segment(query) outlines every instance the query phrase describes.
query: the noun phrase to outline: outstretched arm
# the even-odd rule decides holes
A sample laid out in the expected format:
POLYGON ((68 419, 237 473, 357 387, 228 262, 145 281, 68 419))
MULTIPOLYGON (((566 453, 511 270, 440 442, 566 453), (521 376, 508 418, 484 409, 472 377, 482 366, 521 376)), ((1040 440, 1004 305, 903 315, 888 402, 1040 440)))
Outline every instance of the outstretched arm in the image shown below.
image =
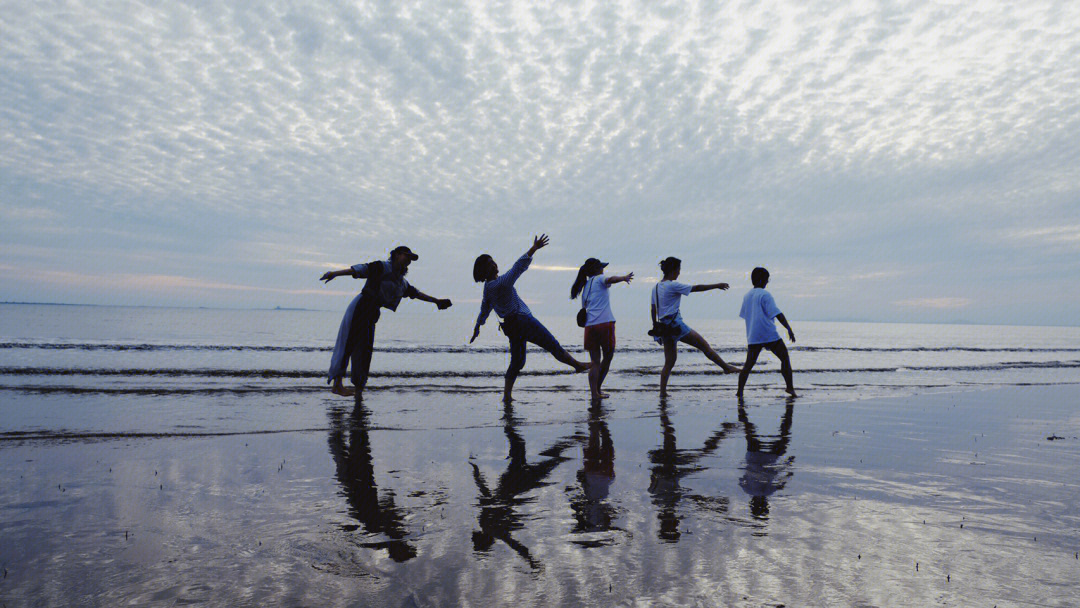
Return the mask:
POLYGON ((792 329, 789 324, 784 315, 781 313, 776 316, 775 319, 780 322, 782 326, 783 326, 787 329, 790 341, 795 342, 796 341, 795 336, 792 329))
POLYGON ((717 283, 715 284, 701 284, 693 285, 691 291, 696 292, 706 291, 716 289, 725 290, 729 289, 729 284, 725 283, 717 283))
POLYGON ((627 274, 622 276, 613 276, 605 278, 605 283, 609 286, 621 282, 631 283, 634 274, 635 273, 631 272, 627 274))
POLYGON ((418 290, 415 290, 412 296, 415 299, 436 304, 439 310, 443 310, 450 307, 452 303, 450 299, 438 299, 423 293, 418 290))
POLYGON ((354 276, 354 272, 352 268, 329 271, 323 274, 320 278, 321 281, 327 283, 337 277, 342 276, 354 276))

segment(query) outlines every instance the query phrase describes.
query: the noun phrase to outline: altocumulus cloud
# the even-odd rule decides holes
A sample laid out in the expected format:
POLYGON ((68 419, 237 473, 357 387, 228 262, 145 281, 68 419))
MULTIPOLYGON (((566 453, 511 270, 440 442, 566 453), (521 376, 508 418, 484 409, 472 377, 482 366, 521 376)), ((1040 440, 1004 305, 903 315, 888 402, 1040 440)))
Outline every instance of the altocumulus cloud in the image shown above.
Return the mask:
MULTIPOLYGON (((1022 294, 1001 304, 999 283, 1076 277, 1074 234, 1059 227, 1080 225, 1080 108, 1079 5, 1072 3, 555 2, 270 3, 5 2, 0 23, 0 173, 5 242, 0 261, 21 271, 5 288, 4 299, 89 297, 37 271, 57 267, 106 276, 168 275, 206 284, 256 287, 260 289, 212 289, 252 303, 279 296, 304 304, 320 264, 365 261, 404 241, 423 255, 413 274, 432 291, 469 298, 471 257, 486 250, 509 263, 540 230, 554 236, 543 265, 571 269, 593 254, 646 278, 663 255, 680 255, 688 273, 718 267, 740 270, 715 277, 739 285, 747 269, 764 263, 774 270, 774 289, 798 296, 804 315, 837 318, 875 308, 894 318, 935 319, 927 306, 892 306, 897 301, 971 300, 964 310, 983 320, 1009 320, 1027 305, 1022 294)), ((1076 288, 1061 288, 1050 314, 1065 321, 1078 302, 1076 288)), ((565 290, 565 276, 555 272, 538 275, 532 291, 565 290)))

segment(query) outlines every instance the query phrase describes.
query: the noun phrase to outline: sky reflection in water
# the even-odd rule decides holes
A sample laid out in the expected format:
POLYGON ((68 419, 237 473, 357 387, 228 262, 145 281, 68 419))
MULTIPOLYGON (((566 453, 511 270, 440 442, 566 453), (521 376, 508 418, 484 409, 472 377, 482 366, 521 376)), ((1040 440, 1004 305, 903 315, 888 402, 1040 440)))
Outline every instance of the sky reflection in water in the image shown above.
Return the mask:
MULTIPOLYGON (((524 403, 490 411, 489 424, 420 428, 396 426, 399 409, 419 406, 406 398, 377 396, 362 405, 328 401, 326 431, 267 436, 52 443, 38 441, 0 444, 0 526, 5 538, 0 560, 10 574, 0 584, 0 599, 10 604, 189 600, 219 603, 430 604, 577 604, 648 601, 664 604, 889 604, 899 596, 923 605, 1020 600, 1059 604, 1077 591, 1078 485, 1068 473, 1080 452, 1080 423, 1064 406, 1076 392, 1069 386, 836 404, 760 399, 739 407, 732 402, 680 396, 665 403, 524 403)), ((423 407, 456 408, 448 398, 423 407)))

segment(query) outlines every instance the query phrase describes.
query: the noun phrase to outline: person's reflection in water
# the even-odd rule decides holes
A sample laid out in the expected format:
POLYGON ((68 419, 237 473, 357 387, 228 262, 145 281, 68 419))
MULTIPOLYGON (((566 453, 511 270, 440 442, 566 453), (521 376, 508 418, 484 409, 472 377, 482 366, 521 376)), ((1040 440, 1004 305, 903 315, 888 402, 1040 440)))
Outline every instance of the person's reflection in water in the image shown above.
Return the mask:
POLYGON ((759 435, 756 427, 748 418, 744 401, 739 400, 738 411, 739 419, 744 429, 747 446, 744 472, 738 484, 750 496, 749 507, 753 517, 760 520, 767 520, 769 513, 768 497, 784 487, 793 473, 791 469, 794 461, 794 456, 784 459, 790 440, 794 403, 794 397, 786 399, 786 408, 780 423, 779 435, 765 436, 759 435))
POLYGON ((582 466, 577 475, 580 485, 580 492, 574 492, 569 499, 576 521, 573 531, 578 533, 606 531, 611 529, 616 510, 607 500, 610 488, 615 476, 614 464, 615 452, 612 439, 605 418, 607 413, 599 400, 593 402, 589 410, 588 435, 583 450, 582 466))
POLYGON ((534 499, 524 495, 531 491, 550 484, 544 481, 557 466, 570 459, 562 454, 576 442, 572 439, 561 439, 539 454, 545 458, 534 463, 529 463, 526 458, 526 447, 524 439, 517 431, 516 427, 520 420, 514 416, 512 405, 507 404, 504 415, 504 431, 509 442, 509 463, 492 491, 476 464, 470 463, 474 471, 474 479, 480 495, 478 501, 480 509, 478 523, 480 530, 473 532, 474 551, 483 553, 488 551, 497 540, 501 540, 529 563, 532 568, 538 569, 542 566, 532 557, 528 547, 512 537, 514 532, 523 528, 523 517, 516 509, 531 503, 534 499))
MULTIPOLYGON (((359 522, 369 534, 382 534, 391 539, 383 542, 363 543, 367 547, 386 549, 393 560, 403 562, 417 556, 417 550, 406 541, 408 532, 403 523, 404 513, 395 503, 394 493, 388 490, 380 497, 375 478, 373 461, 368 431, 368 413, 358 398, 351 415, 347 417, 344 409, 336 408, 330 411, 329 447, 336 466, 336 474, 349 507, 349 514, 359 522)), ((345 526, 348 531, 356 526, 345 526)))
POLYGON ((669 416, 666 399, 660 398, 660 420, 663 438, 661 447, 650 451, 649 456, 652 463, 649 491, 653 496, 653 502, 658 508, 658 517, 660 525, 658 536, 662 541, 677 542, 681 535, 679 528, 680 523, 679 504, 682 497, 692 497, 703 507, 726 512, 727 498, 691 496, 680 487, 680 480, 686 476, 706 469, 697 463, 704 457, 716 451, 724 438, 737 426, 733 423, 726 422, 706 439, 701 448, 690 450, 677 448, 675 432, 669 416))

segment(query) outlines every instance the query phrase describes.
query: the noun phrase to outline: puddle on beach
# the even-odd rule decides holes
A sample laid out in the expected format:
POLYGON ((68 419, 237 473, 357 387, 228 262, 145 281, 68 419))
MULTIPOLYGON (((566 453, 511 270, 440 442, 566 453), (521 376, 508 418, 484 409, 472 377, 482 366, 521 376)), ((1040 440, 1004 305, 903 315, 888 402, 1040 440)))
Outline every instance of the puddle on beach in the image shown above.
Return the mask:
POLYGON ((593 407, 577 399, 553 404, 549 395, 504 408, 488 396, 374 393, 363 405, 327 399, 296 423, 317 431, 202 437, 94 438, 0 442, 0 568, 0 600, 7 605, 217 604, 222 605, 749 605, 919 605, 1068 604, 1080 596, 1080 488, 1075 469, 1080 446, 1075 387, 1039 387, 832 404, 756 397, 744 406, 700 394, 677 394, 665 403, 641 394, 613 398, 593 407))

